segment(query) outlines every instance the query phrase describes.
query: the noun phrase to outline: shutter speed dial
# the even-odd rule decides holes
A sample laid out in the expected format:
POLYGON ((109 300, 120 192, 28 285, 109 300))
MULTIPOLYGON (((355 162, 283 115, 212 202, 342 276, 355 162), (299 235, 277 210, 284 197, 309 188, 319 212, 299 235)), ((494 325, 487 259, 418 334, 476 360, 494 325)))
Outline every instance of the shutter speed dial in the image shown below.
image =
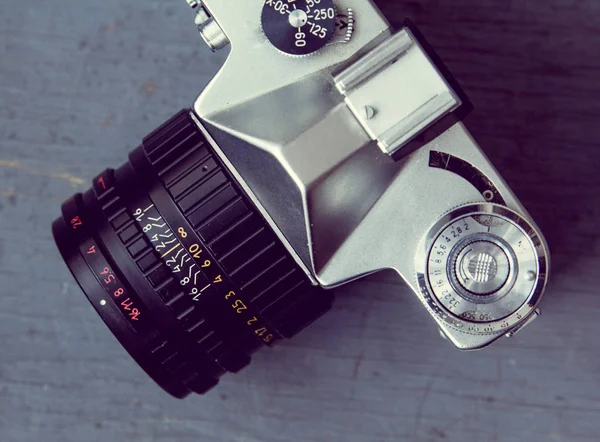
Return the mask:
POLYGON ((308 55, 324 47, 332 39, 336 32, 336 12, 333 0, 265 0, 262 15, 262 25, 263 31, 270 42, 278 49, 286 54, 296 56, 308 55))

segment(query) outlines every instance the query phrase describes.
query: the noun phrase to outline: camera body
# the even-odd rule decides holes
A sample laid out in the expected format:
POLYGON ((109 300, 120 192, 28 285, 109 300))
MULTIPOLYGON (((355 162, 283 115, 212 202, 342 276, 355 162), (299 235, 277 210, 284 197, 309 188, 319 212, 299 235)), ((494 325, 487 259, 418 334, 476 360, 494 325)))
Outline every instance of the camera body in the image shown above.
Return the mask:
MULTIPOLYGON (((460 121, 469 110, 468 99, 411 23, 397 33, 371 0, 301 1, 249 1, 203 0, 202 5, 192 2, 198 11, 197 25, 206 42, 215 49, 231 43, 231 51, 223 67, 196 101, 194 110, 199 126, 225 164, 247 192, 291 254, 314 283, 331 289, 384 269, 394 269, 416 293, 449 341, 462 350, 482 348, 503 335, 511 336, 540 313, 537 307, 547 281, 549 265, 548 246, 528 213, 460 121), (287 27, 303 34, 320 9, 325 15, 333 2, 337 20, 331 41, 309 54, 286 53, 284 38, 275 37, 287 27), (307 10, 308 24, 296 30, 290 14, 300 9, 307 10), (271 24, 281 19, 281 26, 271 24)), ((299 37, 297 32, 287 43, 291 49, 299 37)))
POLYGON ((95 310, 134 359, 165 391, 178 398, 209 391, 225 373, 243 370, 257 350, 295 335, 332 308, 334 288, 385 269, 394 269, 412 289, 438 325, 442 335, 462 350, 482 348, 503 336, 512 336, 539 315, 538 305, 547 282, 549 263, 548 248, 533 220, 460 122, 470 110, 470 101, 411 22, 396 32, 371 0, 187 0, 195 10, 199 33, 214 51, 232 45, 226 63, 190 109, 183 110, 146 137, 121 168, 106 170, 94 179, 91 188, 67 200, 51 228, 62 257, 95 310))

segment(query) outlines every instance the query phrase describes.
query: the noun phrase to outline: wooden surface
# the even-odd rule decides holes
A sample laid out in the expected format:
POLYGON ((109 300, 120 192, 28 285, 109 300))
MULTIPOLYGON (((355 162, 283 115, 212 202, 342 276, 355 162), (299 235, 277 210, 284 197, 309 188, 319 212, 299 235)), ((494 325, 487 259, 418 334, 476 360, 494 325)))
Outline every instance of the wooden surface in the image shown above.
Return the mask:
POLYGON ((157 388, 128 357, 90 307, 60 259, 49 233, 62 201, 80 189, 103 167, 119 165, 145 134, 182 107, 188 106, 222 62, 224 54, 212 55, 195 35, 191 16, 183 1, 125 0, 32 2, 1 0, 0 39, 0 441, 275 441, 304 442, 439 441, 484 442, 597 441, 600 433, 599 275, 600 269, 600 3, 596 0, 453 0, 393 1, 385 8, 398 19, 408 14, 417 22, 461 82, 477 108, 467 125, 543 228, 552 248, 554 271, 540 320, 517 336, 479 353, 459 353, 439 338, 436 328, 414 296, 390 274, 337 290, 338 301, 333 312, 288 344, 258 354, 244 373, 227 377, 209 395, 176 402, 157 388))

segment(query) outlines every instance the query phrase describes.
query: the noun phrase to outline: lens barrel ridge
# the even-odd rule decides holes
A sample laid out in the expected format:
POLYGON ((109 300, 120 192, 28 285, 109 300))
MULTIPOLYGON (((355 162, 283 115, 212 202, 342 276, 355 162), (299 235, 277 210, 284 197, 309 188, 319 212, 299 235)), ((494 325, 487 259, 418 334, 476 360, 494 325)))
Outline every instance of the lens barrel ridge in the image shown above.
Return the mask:
POLYGON ((117 338, 146 372, 171 395, 181 398, 192 392, 202 394, 217 384, 220 376, 227 372, 237 372, 249 364, 251 355, 260 348, 293 336, 331 308, 333 295, 313 285, 289 254, 274 232, 219 159, 188 110, 183 110, 147 137, 130 156, 130 162, 115 170, 108 169, 95 179, 91 189, 70 199, 62 207, 62 217, 53 223, 54 237, 64 259, 89 300, 117 338))

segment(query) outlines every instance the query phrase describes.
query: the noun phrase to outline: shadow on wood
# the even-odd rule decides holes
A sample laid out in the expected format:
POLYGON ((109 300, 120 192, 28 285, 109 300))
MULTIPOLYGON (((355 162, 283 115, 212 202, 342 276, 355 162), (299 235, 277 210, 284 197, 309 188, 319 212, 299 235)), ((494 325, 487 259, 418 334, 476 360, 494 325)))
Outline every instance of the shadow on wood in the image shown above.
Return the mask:
POLYGON ((600 5, 595 2, 556 2, 542 9, 537 2, 512 3, 508 9, 495 2, 466 0, 459 3, 435 1, 384 1, 384 10, 395 17, 407 16, 413 19, 440 54, 474 103, 475 110, 467 122, 475 137, 536 220, 546 236, 552 252, 554 278, 566 274, 572 269, 587 265, 587 258, 600 248, 600 239, 595 230, 600 221, 600 203, 598 179, 600 168, 600 84, 596 65, 600 56, 600 34, 586 31, 598 28, 597 18, 600 14, 600 5))

